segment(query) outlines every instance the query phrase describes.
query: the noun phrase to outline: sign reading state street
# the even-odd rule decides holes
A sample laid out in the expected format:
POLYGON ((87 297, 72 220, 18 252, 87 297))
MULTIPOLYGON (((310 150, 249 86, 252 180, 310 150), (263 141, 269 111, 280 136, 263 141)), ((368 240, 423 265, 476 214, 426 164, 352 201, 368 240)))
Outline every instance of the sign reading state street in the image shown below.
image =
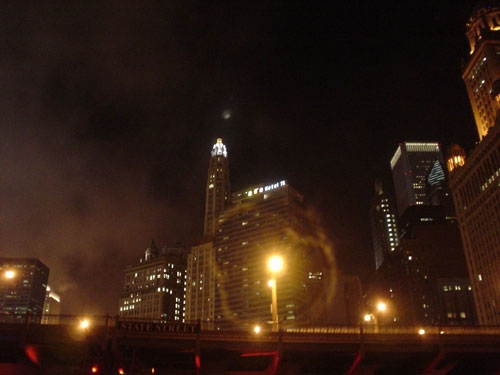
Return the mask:
POLYGON ((118 321, 116 325, 117 330, 122 331, 155 333, 153 332, 172 333, 195 333, 199 332, 199 326, 195 324, 161 323, 144 322, 130 321, 118 321))

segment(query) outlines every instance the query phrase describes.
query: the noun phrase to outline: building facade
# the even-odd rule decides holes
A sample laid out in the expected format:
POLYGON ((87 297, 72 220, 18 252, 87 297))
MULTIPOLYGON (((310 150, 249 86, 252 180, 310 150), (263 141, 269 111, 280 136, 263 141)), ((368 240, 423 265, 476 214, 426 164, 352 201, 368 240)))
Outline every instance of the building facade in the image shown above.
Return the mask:
POLYGON ((500 128, 498 114, 500 95, 500 8, 493 6, 484 7, 478 6, 474 11, 467 25, 467 36, 470 46, 470 57, 462 76, 467 89, 480 141, 466 159, 463 150, 456 145, 450 148, 448 163, 450 174, 450 188, 452 193, 464 248, 479 323, 483 325, 500 325, 500 137, 500 128))
POLYGON ((215 235, 216 220, 220 213, 230 205, 230 185, 227 148, 222 142, 222 138, 218 138, 212 149, 209 164, 206 191, 205 212, 204 231, 204 235, 215 235))
POLYGON ((397 206, 400 217, 409 206, 425 205, 428 194, 427 185, 427 181, 429 173, 437 161, 444 166, 444 161, 439 143, 433 142, 405 142, 400 143, 390 163, 392 171, 397 206))
POLYGON ((370 283, 368 294, 375 307, 377 300, 390 301, 387 313, 381 314, 381 322, 387 323, 419 325, 474 325, 476 321, 473 299, 458 228, 455 221, 445 219, 443 206, 418 206, 409 208, 402 217, 400 244, 395 251, 387 256, 370 283))
POLYGON ((186 321, 191 322, 195 322, 200 321, 204 328, 213 329, 215 313, 215 250, 212 237, 201 239, 197 245, 193 246, 187 260, 187 279, 186 302, 186 321))
POLYGON ((211 149, 207 179, 204 224, 204 237, 197 242, 192 248, 187 260, 186 321, 195 322, 200 321, 204 327, 213 329, 215 314, 215 261, 214 238, 218 216, 230 206, 230 187, 228 157, 227 149, 220 137, 211 149))
POLYGON ((49 268, 39 260, 34 258, 0 258, 0 322, 23 322, 29 314, 31 321, 40 323, 43 311, 49 273, 49 268))
POLYGON ((301 235, 304 231, 303 197, 284 181, 268 185, 258 185, 232 194, 233 206, 219 216, 215 241, 216 273, 215 329, 243 329, 254 324, 260 324, 266 327, 271 318, 271 289, 268 285, 271 276, 267 268, 267 261, 271 255, 280 255, 284 258, 285 268, 277 275, 277 299, 279 320, 288 323, 305 320, 308 313, 308 275, 312 268, 309 263, 312 257, 301 243, 301 235))
POLYGON ((399 238, 396 212, 392 197, 388 193, 384 191, 380 180, 377 180, 375 184, 375 194, 370 207, 370 221, 372 236, 372 241, 375 258, 375 266, 377 270, 382 264, 385 257, 390 253, 394 251, 399 243, 399 238))
POLYGON ((474 295, 479 323, 485 325, 500 325, 500 180, 500 126, 497 125, 490 129, 466 160, 463 166, 455 168, 450 174, 450 186, 453 196, 455 206, 474 295))
POLYGON ((144 258, 141 258, 138 264, 130 266, 125 269, 125 279, 119 304, 119 316, 124 319, 142 319, 185 322, 186 268, 186 253, 185 248, 177 244, 173 246, 164 246, 160 251, 153 242, 150 247, 146 249, 144 258))
POLYGON ((462 76, 466 87, 473 113, 479 138, 481 141, 494 125, 499 106, 492 91, 499 91, 494 86, 498 79, 500 79, 500 66, 499 62, 500 52, 500 7, 496 6, 478 6, 473 12, 466 26, 466 35, 469 42, 470 50, 470 57, 463 71, 462 76))

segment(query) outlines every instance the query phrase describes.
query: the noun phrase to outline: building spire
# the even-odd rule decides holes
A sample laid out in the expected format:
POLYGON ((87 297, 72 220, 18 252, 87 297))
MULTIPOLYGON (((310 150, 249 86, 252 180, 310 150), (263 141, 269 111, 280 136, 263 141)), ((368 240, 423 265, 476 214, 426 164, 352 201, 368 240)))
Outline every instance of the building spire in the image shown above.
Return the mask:
POLYGON ((212 157, 219 156, 227 157, 227 151, 226 146, 222 143, 222 139, 221 138, 217 138, 217 140, 215 144, 213 146, 211 154, 212 157))
POLYGON ((229 171, 227 153, 227 148, 222 142, 222 138, 218 138, 212 149, 209 164, 206 192, 204 234, 205 235, 215 235, 216 220, 221 212, 228 207, 230 194, 229 171))

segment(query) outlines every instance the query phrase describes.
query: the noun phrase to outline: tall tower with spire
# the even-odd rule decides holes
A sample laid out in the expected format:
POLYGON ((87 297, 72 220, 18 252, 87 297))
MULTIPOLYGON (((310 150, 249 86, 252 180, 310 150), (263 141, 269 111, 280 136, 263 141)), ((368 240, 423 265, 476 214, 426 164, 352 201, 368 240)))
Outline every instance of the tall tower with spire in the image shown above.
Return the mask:
POLYGON ((479 2, 473 11, 467 26, 467 36, 470 46, 470 57, 462 76, 466 85, 480 141, 465 159, 465 151, 458 146, 449 147, 448 167, 450 174, 449 186, 452 193, 473 292, 479 324, 492 326, 500 324, 500 233, 499 229, 500 215, 500 139, 500 58, 500 5, 498 1, 479 2))
POLYGON ((495 124, 497 112, 500 108, 498 103, 495 99, 498 94, 498 90, 495 84, 500 78, 500 64, 498 56, 500 55, 500 6, 499 1, 491 1, 487 2, 480 2, 475 8, 466 26, 466 34, 470 48, 470 57, 463 71, 462 77, 466 86, 470 102, 474 116, 479 137, 481 141, 495 124))
POLYGON ((206 191, 205 214, 204 231, 204 235, 212 236, 215 234, 216 220, 221 212, 228 207, 230 194, 229 171, 226 145, 222 144, 222 139, 218 138, 212 149, 209 164, 206 191))

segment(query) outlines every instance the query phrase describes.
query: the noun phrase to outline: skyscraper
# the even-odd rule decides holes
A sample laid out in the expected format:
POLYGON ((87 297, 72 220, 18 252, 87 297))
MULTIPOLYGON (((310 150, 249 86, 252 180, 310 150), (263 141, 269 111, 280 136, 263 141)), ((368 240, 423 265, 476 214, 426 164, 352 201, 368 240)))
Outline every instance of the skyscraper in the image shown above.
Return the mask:
POLYGON ((49 273, 49 269, 40 260, 32 258, 0 258, 0 322, 21 322, 25 319, 27 314, 31 314, 31 321, 40 322, 42 315, 46 292, 49 273))
POLYGON ((418 205, 424 205, 428 196, 427 183, 428 175, 431 170, 437 161, 444 166, 444 162, 439 143, 433 142, 422 143, 414 142, 402 142, 398 147, 390 162, 392 170, 398 213, 400 217, 408 207, 418 205))
POLYGON ((312 257, 301 241, 306 225, 303 213, 303 197, 283 180, 269 185, 258 185, 232 194, 232 206, 219 216, 215 241, 215 248, 217 272, 216 282, 215 325, 217 329, 240 328, 257 323, 264 324, 271 319, 270 305, 271 301, 271 289, 268 285, 268 281, 271 277, 267 268, 267 261, 270 256, 278 254, 284 258, 285 268, 278 276, 277 283, 278 307, 279 319, 289 323, 296 321, 303 321, 309 310, 308 299, 308 281, 309 263, 312 257))
POLYGON ((215 295, 215 252, 213 244, 216 228, 217 218, 230 204, 229 196, 230 192, 229 170, 226 146, 222 143, 222 139, 218 138, 211 150, 207 180, 204 225, 204 237, 193 246, 187 260, 186 319, 190 321, 201 321, 205 327, 213 328, 215 295))
POLYGON ((192 247, 191 252, 188 256, 187 268, 186 313, 186 321, 195 322, 199 320, 202 322, 204 328, 208 328, 213 329, 213 325, 215 314, 215 251, 212 237, 208 237, 200 240, 196 245, 192 247))
POLYGON ((394 203, 392 197, 386 192, 383 189, 381 181, 377 179, 375 183, 375 194, 370 209, 370 220, 372 235, 372 242, 375 258, 375 265, 377 270, 382 264, 387 255, 395 250, 399 242, 398 227, 396 219, 394 203))
POLYGON ((470 47, 470 58, 465 67, 462 74, 462 79, 464 80, 475 120, 480 141, 486 136, 490 128, 494 126, 498 108, 498 104, 493 94, 495 83, 500 77, 500 65, 498 61, 500 53, 500 6, 477 6, 466 25, 466 34, 470 47))
POLYGON ((221 212, 229 206, 230 191, 229 172, 227 153, 226 146, 222 143, 222 139, 218 138, 212 149, 209 164, 206 191, 205 214, 204 231, 204 235, 215 235, 216 219, 221 212))
POLYGON ((467 35, 470 46, 470 57, 462 77, 466 85, 480 141, 465 161, 463 150, 454 146, 449 153, 450 188, 452 193, 466 258, 479 323, 485 325, 500 325, 500 145, 500 129, 498 113, 500 106, 500 8, 493 6, 479 6, 474 11, 467 25, 467 35))
POLYGON ((146 249, 144 258, 141 258, 138 264, 130 266, 125 269, 125 279, 119 304, 119 316, 124 318, 143 319, 151 319, 169 321, 185 321, 185 288, 186 251, 182 245, 164 246, 160 251, 153 242, 150 247, 146 249))

